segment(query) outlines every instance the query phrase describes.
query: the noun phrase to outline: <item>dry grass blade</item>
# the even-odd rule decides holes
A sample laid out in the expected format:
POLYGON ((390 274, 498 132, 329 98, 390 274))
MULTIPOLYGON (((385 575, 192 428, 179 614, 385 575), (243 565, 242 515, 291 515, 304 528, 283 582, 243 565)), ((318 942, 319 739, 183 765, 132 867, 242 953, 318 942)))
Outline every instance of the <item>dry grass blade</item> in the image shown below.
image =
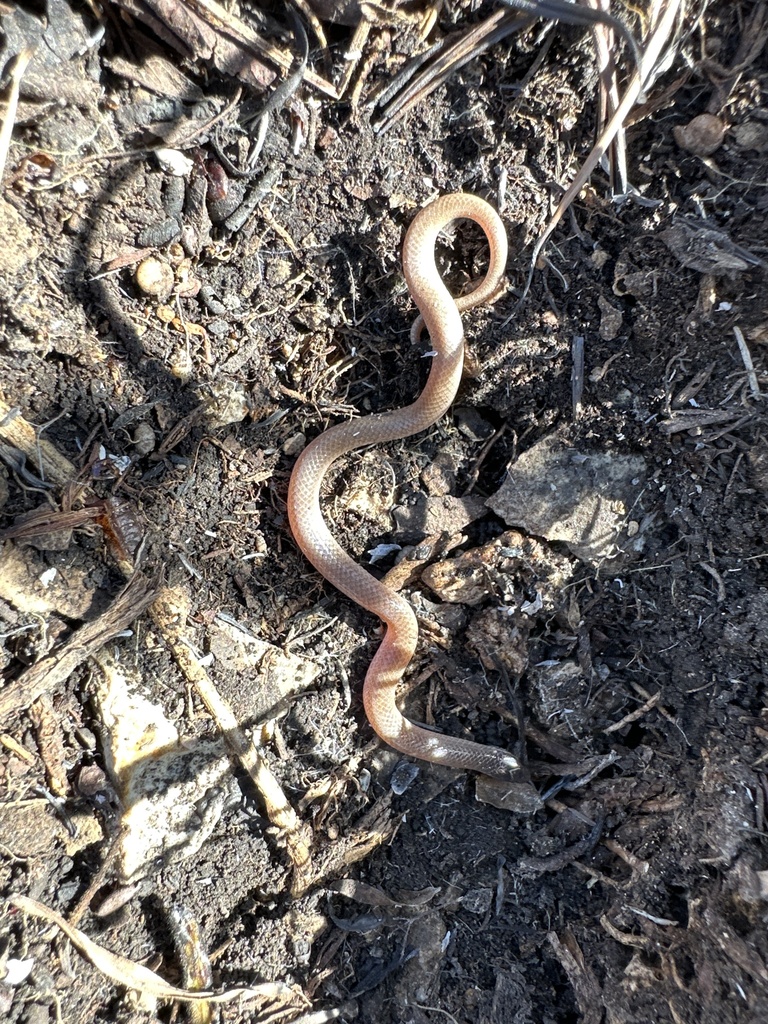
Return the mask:
POLYGON ((741 329, 737 326, 733 326, 733 331, 745 368, 750 391, 753 398, 758 399, 761 397, 761 393, 757 376, 749 349, 741 329))
POLYGON ((249 987, 232 988, 218 993, 207 991, 191 991, 171 985, 153 971, 96 943, 81 931, 71 925, 57 912, 37 901, 25 896, 15 896, 8 902, 25 913, 56 925, 97 969, 114 983, 156 999, 189 1002, 207 1002, 224 1003, 236 1000, 258 1000, 268 1003, 279 1003, 297 1008, 307 1003, 299 993, 283 983, 270 983, 249 987))
MULTIPOLYGON (((565 213, 586 183, 622 127, 628 114, 652 75, 671 36, 682 5, 682 0, 669 0, 661 7, 661 15, 651 29, 642 54, 639 68, 635 71, 616 110, 562 198, 547 226, 534 247, 528 276, 520 302, 524 299, 529 290, 535 268, 544 247, 565 213)), ((654 4, 654 10, 658 10, 660 5, 654 4)))
POLYGON ((640 61, 640 54, 635 38, 620 19, 614 17, 609 13, 610 0, 597 0, 593 2, 582 0, 583 6, 568 0, 502 0, 506 5, 536 17, 578 26, 594 28, 598 26, 608 27, 612 32, 618 33, 631 49, 636 66, 640 61))
MULTIPOLYGON (((619 93, 616 66, 614 56, 615 34, 611 25, 597 24, 593 29, 593 35, 597 57, 599 81, 598 133, 602 130, 619 105, 619 93)), ((609 149, 610 182, 612 195, 627 195, 628 181, 626 165, 626 141, 623 123, 609 149)), ((584 0, 590 7, 597 9, 607 0, 584 0)))
POLYGON ((34 52, 30 47, 18 54, 16 61, 10 76, 5 116, 0 131, 0 180, 1 182, 9 149, 17 110, 21 81, 34 52))
MULTIPOLYGON (((506 6, 513 9, 505 12, 502 7, 480 24, 463 33, 452 42, 442 41, 410 62, 377 98, 376 103, 383 108, 383 117, 375 129, 381 134, 403 117, 405 113, 435 90, 451 74, 508 35, 526 28, 539 18, 593 28, 605 73, 601 72, 602 87, 607 97, 614 97, 614 107, 618 102, 612 53, 614 35, 619 34, 627 44, 637 65, 640 61, 640 53, 633 35, 620 20, 613 17, 604 8, 607 0, 584 0, 589 5, 584 7, 561 0, 505 0, 506 6)), ((606 109, 612 112, 612 106, 606 100, 606 109)))
POLYGON ((378 98, 376 102, 383 106, 383 117, 375 127, 377 133, 382 134, 403 117, 410 109, 429 95, 455 71, 511 33, 522 30, 531 24, 533 20, 531 16, 499 9, 482 23, 463 33, 451 43, 439 44, 417 59, 419 63, 435 55, 435 60, 417 75, 411 62, 378 98))

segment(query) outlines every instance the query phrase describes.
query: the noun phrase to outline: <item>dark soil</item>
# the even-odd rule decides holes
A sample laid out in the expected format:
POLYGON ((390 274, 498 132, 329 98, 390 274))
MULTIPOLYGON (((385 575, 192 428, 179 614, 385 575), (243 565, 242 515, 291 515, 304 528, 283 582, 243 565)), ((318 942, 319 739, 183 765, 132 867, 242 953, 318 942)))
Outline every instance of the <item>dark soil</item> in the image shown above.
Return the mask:
MULTIPOLYGON (((562 27, 524 93, 518 87, 539 53, 538 29, 512 36, 470 62, 384 135, 373 131, 369 110, 301 91, 314 125, 294 153, 295 113, 274 116, 262 163, 280 173, 242 232, 204 226, 206 144, 182 178, 171 178, 146 151, 162 100, 113 71, 115 57, 142 50, 137 28, 110 16, 104 41, 73 61, 93 90, 36 113, 27 105, 11 146, 1 199, 0 396, 74 464, 91 491, 36 486, 36 463, 0 465, 0 526, 42 506, 56 528, 60 511, 119 495, 123 517, 147 534, 140 569, 187 601, 181 632, 256 742, 312 836, 311 881, 299 896, 285 845, 245 772, 233 764, 218 825, 197 853, 155 861, 125 907, 102 919, 87 912, 78 925, 97 942, 183 983, 167 917, 176 904, 197 918, 217 988, 284 980, 342 1019, 381 1024, 503 1024, 753 1022, 768 1020, 767 673, 768 659, 768 431, 765 417, 768 89, 764 50, 729 77, 760 4, 709 6, 646 99, 652 110, 627 127, 629 177, 642 199, 614 205, 600 170, 561 223, 519 307, 533 244, 594 139, 597 78, 590 34, 562 27), (361 683, 380 636, 378 622, 322 582, 294 547, 284 506, 291 467, 306 441, 340 418, 409 404, 425 379, 425 361, 408 338, 414 311, 401 276, 400 243, 414 212, 435 194, 466 190, 500 205, 511 241, 508 294, 464 319, 474 365, 452 415, 422 436, 349 457, 328 478, 325 509, 341 544, 362 562, 378 543, 414 544, 417 561, 406 585, 423 627, 404 702, 412 718, 526 754, 519 811, 475 799, 476 779, 423 764, 403 793, 389 785, 402 760, 376 742, 361 707, 361 683), (636 517, 641 550, 593 564, 576 560, 562 541, 538 543, 570 566, 548 608, 506 617, 502 631, 477 642, 503 601, 492 587, 479 605, 444 604, 419 578, 427 564, 476 550, 510 527, 486 508, 428 547, 408 512, 428 493, 491 497, 522 454, 552 434, 576 452, 642 456, 647 472, 636 517), (271 701, 257 670, 244 670, 214 628, 221 612, 273 647, 321 666, 311 683, 271 701), (681 149, 673 130, 708 110, 728 125, 723 145, 707 157, 681 149), (143 294, 134 278, 137 249, 149 249, 173 266, 176 290, 166 299, 143 294), (585 338, 585 388, 577 415, 572 402, 573 337, 585 338), (151 244, 178 206, 185 236, 151 244), (755 367, 751 378, 733 330, 739 328, 755 367), (442 491, 434 482, 435 465, 449 467, 442 491)), ((92 699, 95 668, 86 660, 50 693, 46 710, 19 708, 2 723, 1 894, 26 894, 68 916, 102 865, 117 831, 118 812, 89 797, 82 771, 104 766, 105 726, 92 699), (40 794, 59 793, 59 811, 40 794)), ((86 515, 63 546, 0 540, 0 555, 19 552, 33 582, 54 567, 65 592, 44 611, 6 578, 0 597, 0 657, 7 684, 105 607, 124 584, 113 537, 86 515)), ((9 907, 0 929, 0 1000, 10 1022, 170 1019, 167 1004, 145 1011, 40 923, 9 907), (1 981, 6 957, 36 961, 29 980, 13 988, 1 981)), ((174 723, 186 745, 214 740, 217 730, 154 619, 145 614, 106 647, 174 723)), ((483 274, 483 238, 465 223, 442 256, 453 289, 483 274)), ((413 30, 398 26, 377 58, 367 87, 387 80, 416 46, 413 30)), ((524 563, 504 584, 519 604, 536 596, 537 571, 524 563)), ((188 77, 221 101, 234 95, 231 81, 186 67, 188 77)), ((462 2, 441 15, 443 29, 490 14, 462 2)), ((328 25, 338 68, 352 30, 328 25)), ((94 905, 119 884, 108 870, 94 905)), ((223 1019, 256 1019, 232 1003, 223 1019)))

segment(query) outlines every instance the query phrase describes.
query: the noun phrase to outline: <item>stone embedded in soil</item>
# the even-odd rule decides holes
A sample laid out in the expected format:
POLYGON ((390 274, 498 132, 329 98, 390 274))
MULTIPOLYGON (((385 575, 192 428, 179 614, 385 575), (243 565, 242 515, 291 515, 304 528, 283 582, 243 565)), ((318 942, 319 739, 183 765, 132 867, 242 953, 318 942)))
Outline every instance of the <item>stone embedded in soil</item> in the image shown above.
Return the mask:
POLYGON ((46 557, 29 547, 6 542, 0 550, 0 597, 22 613, 41 616, 57 615, 72 620, 80 620, 97 613, 106 600, 105 594, 96 589, 90 573, 66 555, 46 557))
POLYGON ((207 423, 211 429, 217 429, 241 422, 245 419, 249 411, 249 405, 247 396, 243 388, 230 382, 222 383, 216 383, 210 386, 208 398, 204 406, 207 423))
POLYGON ((475 792, 477 801, 516 814, 534 814, 543 807, 543 802, 532 783, 524 778, 521 771, 521 780, 516 782, 503 781, 481 776, 477 776, 475 792))
POLYGON ((493 597, 504 602, 502 610, 507 618, 516 608, 524 612, 526 601, 549 614, 557 607, 564 587, 573 574, 575 563, 565 555, 553 551, 536 539, 514 531, 506 531, 488 543, 436 562, 424 569, 420 578, 443 602, 473 606, 481 604, 486 598, 493 597))
POLYGON ((399 505, 392 512, 396 525, 397 537, 404 543, 416 543, 426 537, 442 534, 452 535, 458 533, 475 520, 480 519, 485 513, 485 504, 482 499, 472 496, 462 498, 449 495, 435 497, 420 495, 413 505, 399 505))
POLYGON ((258 721, 269 716, 285 698, 295 692, 309 688, 321 671, 321 666, 310 659, 286 652, 259 638, 250 635, 221 619, 210 625, 208 632, 209 649, 215 658, 217 684, 238 718, 245 722, 258 721), (241 680, 252 680, 251 684, 243 685, 241 680))
POLYGON ((150 256, 141 261, 135 269, 134 277, 137 287, 145 294, 163 301, 169 297, 173 289, 175 280, 174 272, 167 262, 154 256, 150 256))
POLYGON ((117 867, 123 881, 137 880, 152 870, 156 862, 188 857, 197 852, 213 831, 227 802, 233 777, 224 741, 199 739, 183 743, 175 726, 160 707, 142 693, 143 682, 128 662, 118 663, 104 650, 92 659, 98 670, 94 674, 93 698, 101 718, 106 768, 120 794, 123 808, 117 867))
POLYGON ((768 151, 768 125, 755 120, 748 120, 733 128, 733 136, 737 145, 742 149, 753 150, 761 154, 768 151))
POLYGON ((600 337, 606 341, 612 341, 617 337, 621 329, 623 320, 623 316, 622 311, 611 305, 601 294, 597 299, 601 317, 599 331, 600 337))
POLYGON ((631 529, 634 535, 630 540, 628 529, 639 515, 638 501, 644 486, 646 467, 642 457, 604 452, 581 452, 555 434, 539 442, 526 452, 509 468, 508 475, 501 487, 487 502, 488 506, 509 525, 546 539, 565 543, 575 556, 594 567, 606 560, 638 553, 643 547, 642 531, 631 529))
POLYGON ((704 113, 695 117, 685 126, 674 126, 673 133, 676 143, 683 149, 695 155, 703 157, 710 156, 718 150, 723 142, 726 130, 724 122, 714 114, 704 113))

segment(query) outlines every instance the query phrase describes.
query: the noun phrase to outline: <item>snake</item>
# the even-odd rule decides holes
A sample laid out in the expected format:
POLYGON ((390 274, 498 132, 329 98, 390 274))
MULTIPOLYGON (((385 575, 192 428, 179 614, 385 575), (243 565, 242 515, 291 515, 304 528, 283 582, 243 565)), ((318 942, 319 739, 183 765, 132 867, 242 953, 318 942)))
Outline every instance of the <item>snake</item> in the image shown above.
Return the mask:
POLYGON ((409 437, 430 427, 450 409, 460 384, 464 357, 464 335, 461 313, 480 304, 493 301, 500 291, 507 259, 507 235, 501 218, 487 201, 465 192, 440 196, 419 211, 408 228, 403 244, 402 265, 407 287, 420 313, 410 333, 417 342, 424 327, 428 330, 433 350, 428 380, 416 401, 400 409, 368 415, 331 426, 309 443, 298 457, 290 478, 287 502, 289 524, 296 543, 314 568, 341 593, 382 620, 387 629, 367 671, 363 689, 363 705, 372 728, 384 742, 404 755, 456 769, 469 770, 496 779, 509 780, 521 765, 508 750, 437 732, 404 716, 397 706, 397 688, 417 649, 418 621, 409 602, 358 564, 335 540, 321 512, 320 496, 323 479, 334 462, 357 449, 409 437), (439 234, 454 220, 467 219, 476 223, 486 236, 490 250, 489 266, 482 281, 470 292, 454 299, 443 281, 436 262, 435 249, 439 234))

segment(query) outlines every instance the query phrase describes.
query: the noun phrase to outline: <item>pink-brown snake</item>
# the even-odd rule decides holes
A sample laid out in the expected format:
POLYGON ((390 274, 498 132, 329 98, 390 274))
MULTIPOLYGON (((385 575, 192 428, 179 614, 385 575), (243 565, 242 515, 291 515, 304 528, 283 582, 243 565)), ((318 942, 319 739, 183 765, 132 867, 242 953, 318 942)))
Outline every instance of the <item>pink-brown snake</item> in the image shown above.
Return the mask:
MULTIPOLYGON (((364 704, 368 719, 377 734, 391 746, 405 754, 458 769, 469 769, 494 778, 509 779, 520 764, 508 751, 432 731, 403 717, 396 704, 396 689, 415 652, 418 636, 417 620, 409 603, 358 565, 334 540, 320 512, 320 488, 324 477, 335 460, 361 447, 407 437, 428 428, 447 412, 453 402, 460 382, 464 355, 464 339, 460 312, 494 298, 504 274, 507 256, 507 237, 502 221, 489 204, 470 194, 453 194, 439 198, 418 213, 407 232, 403 248, 403 267, 407 285, 429 331, 434 353, 428 380, 416 402, 399 410, 371 415, 331 427, 309 444, 297 460, 289 485, 288 512, 293 536, 306 557, 325 578, 348 597, 386 622, 386 633, 365 677, 364 704), (482 227, 490 247, 490 266, 482 282, 470 293, 455 300, 443 283, 435 261, 435 245, 439 234, 453 219, 468 218, 482 227)), ((423 323, 419 318, 411 334, 417 339, 423 323)))

